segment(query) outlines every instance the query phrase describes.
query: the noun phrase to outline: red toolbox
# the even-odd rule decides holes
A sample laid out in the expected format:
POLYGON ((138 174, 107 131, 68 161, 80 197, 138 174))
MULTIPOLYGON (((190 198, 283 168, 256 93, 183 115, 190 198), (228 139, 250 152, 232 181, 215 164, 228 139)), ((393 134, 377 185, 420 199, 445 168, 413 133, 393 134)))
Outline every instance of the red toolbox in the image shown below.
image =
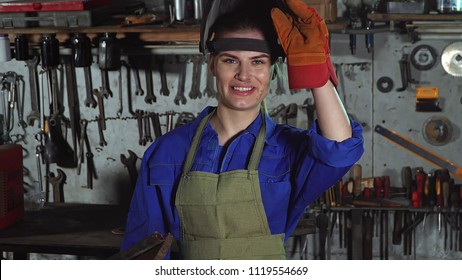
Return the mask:
POLYGON ((5 228, 23 217, 24 213, 24 198, 23 175, 23 165, 22 146, 14 144, 0 145, 0 229, 5 228))
POLYGON ((0 3, 0 28, 14 28, 37 27, 62 27, 66 28, 79 27, 89 27, 102 24, 110 18, 115 9, 114 0, 53 0, 49 1, 43 0, 20 0, 18 1, 10 1, 0 3))

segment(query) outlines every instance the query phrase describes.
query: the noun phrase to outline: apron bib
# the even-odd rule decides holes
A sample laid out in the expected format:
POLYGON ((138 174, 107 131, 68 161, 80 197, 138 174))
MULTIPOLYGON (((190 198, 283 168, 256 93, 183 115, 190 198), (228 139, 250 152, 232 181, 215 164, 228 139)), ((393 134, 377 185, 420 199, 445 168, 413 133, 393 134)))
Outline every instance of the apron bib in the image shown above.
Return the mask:
POLYGON ((265 117, 263 113, 263 123, 260 129, 255 143, 247 170, 237 170, 225 172, 218 174, 191 170, 193 162, 204 128, 214 113, 214 111, 202 120, 194 136, 193 141, 187 156, 182 175, 176 195, 176 204, 181 224, 181 239, 179 243, 181 255, 185 259, 286 259, 286 253, 284 247, 284 234, 271 235, 261 197, 258 173, 258 168, 265 140, 266 128, 265 117))

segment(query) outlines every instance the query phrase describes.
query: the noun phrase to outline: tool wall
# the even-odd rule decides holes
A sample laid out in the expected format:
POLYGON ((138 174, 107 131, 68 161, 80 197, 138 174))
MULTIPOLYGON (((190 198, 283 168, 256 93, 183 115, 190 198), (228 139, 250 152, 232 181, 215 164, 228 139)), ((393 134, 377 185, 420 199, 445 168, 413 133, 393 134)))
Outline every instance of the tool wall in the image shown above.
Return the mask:
MULTIPOLYGON (((21 144, 24 150, 26 208, 37 211, 43 202, 77 202, 128 205, 140 161, 144 151, 158 136, 192 119, 206 106, 215 104, 213 78, 207 70, 205 59, 193 48, 191 52, 165 51, 161 54, 150 51, 133 51, 132 46, 122 46, 119 65, 109 67, 100 63, 104 59, 99 56, 97 48, 94 44, 91 64, 80 67, 70 64, 72 49, 61 45, 59 60, 52 68, 45 68, 38 51, 31 59, 24 61, 13 60, 0 63, 2 86, 0 94, 0 110, 2 118, 2 141, 21 144), (43 115, 34 115, 34 106, 40 106, 43 115), (34 100, 34 91, 38 92, 39 100, 34 100)), ((369 50, 359 42, 355 54, 351 54, 348 34, 332 34, 331 49, 340 84, 338 91, 351 117, 363 124, 366 152, 360 161, 363 177, 389 176, 391 186, 403 187, 401 176, 403 167, 421 168, 428 174, 440 168, 390 141, 375 131, 377 125, 393 130, 445 159, 460 164, 462 141, 460 137, 460 122, 462 118, 461 79, 447 74, 440 62, 443 50, 454 41, 438 40, 411 42, 407 36, 388 32, 374 34, 374 48, 369 50), (422 47, 416 55, 413 51, 420 45, 430 46, 437 55, 421 59, 419 70, 411 60, 433 53, 422 47), (424 96, 425 106, 420 106, 418 88, 432 89, 431 98, 424 96), (428 132, 429 123, 439 129, 436 135, 428 132)), ((308 91, 290 92, 286 81, 275 78, 267 102, 271 116, 280 122, 306 128, 312 113, 310 95, 308 91)), ((454 258, 462 255, 446 254, 439 244, 439 232, 431 229, 434 225, 427 223, 425 234, 428 238, 418 242, 417 258, 454 258)), ((347 258, 346 253, 337 244, 332 243, 333 258, 347 258)), ((390 246, 390 259, 402 259, 401 249, 390 246)), ((345 182, 354 176, 352 171, 345 176, 345 182)), ((286 66, 282 63, 279 67, 285 76, 286 66)), ((455 177, 455 184, 460 184, 461 180, 455 177)))

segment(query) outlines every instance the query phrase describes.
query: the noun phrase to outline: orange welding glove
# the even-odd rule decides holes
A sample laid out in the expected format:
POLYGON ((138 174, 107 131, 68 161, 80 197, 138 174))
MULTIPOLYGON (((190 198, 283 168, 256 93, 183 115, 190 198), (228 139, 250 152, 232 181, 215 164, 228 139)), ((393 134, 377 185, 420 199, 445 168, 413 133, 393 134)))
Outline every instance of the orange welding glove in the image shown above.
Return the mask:
POLYGON ((314 8, 310 7, 301 0, 284 0, 286 7, 292 11, 284 11, 278 8, 273 8, 271 14, 273 23, 275 27, 280 42, 287 57, 289 88, 292 89, 317 88, 326 84, 330 78, 335 87, 338 83, 330 57, 329 48, 329 35, 327 27, 324 20, 320 16, 314 8))

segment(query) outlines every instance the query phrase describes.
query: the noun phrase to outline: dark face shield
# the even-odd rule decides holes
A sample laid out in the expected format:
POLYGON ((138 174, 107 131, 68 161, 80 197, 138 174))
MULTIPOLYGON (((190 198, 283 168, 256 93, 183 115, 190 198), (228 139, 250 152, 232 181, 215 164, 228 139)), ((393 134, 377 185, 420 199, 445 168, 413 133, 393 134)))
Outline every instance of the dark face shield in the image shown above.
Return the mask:
MULTIPOLYGON (((241 50, 254 51, 266 53, 271 56, 272 63, 274 63, 278 57, 283 57, 285 56, 281 46, 278 43, 276 34, 271 19, 271 8, 277 6, 278 0, 206 0, 204 7, 204 14, 201 25, 200 34, 200 40, 199 49, 203 54, 210 53, 214 53, 232 50, 241 50), (266 40, 260 40, 244 38, 215 38, 216 26, 225 17, 233 18, 229 15, 245 16, 253 21, 254 26, 247 26, 248 30, 256 27, 264 33, 266 40)), ((245 26, 239 27, 245 29, 245 26)))

